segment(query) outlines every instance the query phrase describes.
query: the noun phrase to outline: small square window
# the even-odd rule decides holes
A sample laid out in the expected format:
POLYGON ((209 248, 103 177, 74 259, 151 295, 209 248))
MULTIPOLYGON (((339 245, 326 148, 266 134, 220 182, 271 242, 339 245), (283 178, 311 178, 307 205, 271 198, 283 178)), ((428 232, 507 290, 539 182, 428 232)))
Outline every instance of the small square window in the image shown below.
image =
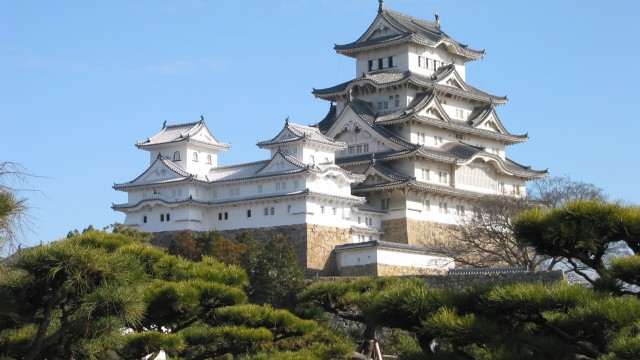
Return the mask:
POLYGON ((166 221, 170 221, 170 215, 168 212, 166 215, 166 221))
POLYGON ((218 220, 222 220, 222 213, 219 213, 218 216, 218 220))
POLYGON ((160 221, 163 222, 164 222, 164 214, 160 214, 160 221))
POLYGON ((247 212, 247 217, 250 218, 252 214, 251 213, 251 209, 248 209, 247 212))
POLYGON ((264 215, 267 216, 269 215, 269 208, 265 207, 264 210, 264 215))
POLYGON ((228 212, 224 212, 224 220, 227 220, 228 218, 228 212))
POLYGON ((147 223, 147 217, 145 214, 143 217, 143 223, 147 223))
POLYGON ((274 207, 270 207, 270 210, 269 208, 270 215, 274 215, 275 213, 275 209, 274 207))

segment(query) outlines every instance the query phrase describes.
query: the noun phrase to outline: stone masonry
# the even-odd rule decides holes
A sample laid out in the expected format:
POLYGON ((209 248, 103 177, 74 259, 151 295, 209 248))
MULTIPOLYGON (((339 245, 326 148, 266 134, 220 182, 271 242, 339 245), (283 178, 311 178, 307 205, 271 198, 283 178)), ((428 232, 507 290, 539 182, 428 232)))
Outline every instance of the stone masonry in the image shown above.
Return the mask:
MULTIPOLYGON (((335 259, 332 251, 335 246, 351 242, 350 230, 310 224, 293 225, 259 228, 253 228, 219 231, 224 238, 232 240, 246 232, 251 232, 259 242, 265 243, 269 241, 275 236, 280 235, 288 239, 298 257, 299 264, 306 269, 306 275, 336 275, 335 259)), ((171 239, 176 232, 160 232, 154 234, 153 244, 166 248, 170 245, 171 239)))

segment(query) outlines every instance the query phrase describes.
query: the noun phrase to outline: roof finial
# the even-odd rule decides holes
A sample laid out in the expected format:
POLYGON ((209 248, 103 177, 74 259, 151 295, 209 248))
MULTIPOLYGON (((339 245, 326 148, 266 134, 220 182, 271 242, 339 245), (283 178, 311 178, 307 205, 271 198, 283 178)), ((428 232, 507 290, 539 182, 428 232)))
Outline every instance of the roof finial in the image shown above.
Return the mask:
POLYGON ((435 12, 434 14, 435 18, 436 27, 440 28, 440 17, 438 13, 439 12, 435 12))
POLYGON ((378 0, 379 4, 378 12, 379 14, 382 13, 383 9, 383 6, 384 0, 378 0))
POLYGON ((164 120, 163 125, 163 130, 166 126, 167 122, 168 121, 164 120))
POLYGON ((289 124, 290 120, 289 114, 286 118, 285 123, 285 124, 289 124))
POLYGON ((203 115, 201 115, 201 121, 204 121, 205 119, 203 115))

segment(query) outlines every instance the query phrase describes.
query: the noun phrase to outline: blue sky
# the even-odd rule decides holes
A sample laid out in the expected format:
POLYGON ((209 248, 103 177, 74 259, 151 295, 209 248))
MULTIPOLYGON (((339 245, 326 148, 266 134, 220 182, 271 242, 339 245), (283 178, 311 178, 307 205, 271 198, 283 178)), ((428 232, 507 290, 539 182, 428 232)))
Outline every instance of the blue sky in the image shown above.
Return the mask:
MULTIPOLYGON (((24 242, 32 245, 64 237, 69 230, 91 224, 99 228, 125 218, 110 209, 111 204, 126 202, 126 194, 112 190, 113 183, 132 180, 148 166, 148 154, 132 146, 159 131, 165 119, 170 123, 196 121, 203 115, 217 139, 232 144, 232 150, 219 158, 222 165, 265 159, 269 153, 254 146, 257 141, 271 138, 281 129, 287 116, 295 123, 312 124, 324 118, 329 104, 310 95, 312 88, 325 88, 355 77, 354 60, 334 53, 332 45, 351 42, 361 35, 377 14, 377 0, 115 1, 0 1, 0 119, 3 136, 0 145, 0 161, 16 161, 38 176, 29 185, 43 193, 28 193, 35 230, 24 242)), ((467 81, 474 86, 497 95, 508 95, 510 101, 497 112, 511 133, 529 133, 529 142, 507 148, 507 156, 518 162, 597 185, 613 198, 640 205, 638 139, 640 119, 635 109, 640 98, 640 77, 636 63, 640 57, 640 26, 637 20, 640 2, 633 0, 601 1, 415 0, 386 0, 385 7, 431 21, 436 10, 441 16, 442 29, 458 41, 486 51, 485 59, 467 64, 467 81)))

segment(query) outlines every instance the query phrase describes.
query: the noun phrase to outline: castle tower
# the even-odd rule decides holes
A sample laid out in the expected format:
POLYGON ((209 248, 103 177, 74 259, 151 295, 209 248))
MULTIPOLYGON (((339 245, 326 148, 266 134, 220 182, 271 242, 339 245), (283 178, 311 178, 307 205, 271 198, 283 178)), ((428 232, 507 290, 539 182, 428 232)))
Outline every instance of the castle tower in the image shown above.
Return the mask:
POLYGON ((490 195, 525 196, 525 181, 546 176, 548 172, 533 170, 506 157, 507 146, 526 142, 527 135, 510 134, 499 118, 496 108, 507 103, 507 96, 495 96, 466 83, 466 63, 481 59, 485 51, 474 50, 449 37, 441 28, 439 16, 431 22, 386 9, 381 1, 377 16, 367 30, 354 42, 335 46, 335 52, 355 59, 355 78, 333 87, 312 90, 315 97, 333 102, 329 114, 317 126, 327 136, 346 143, 348 148, 336 154, 336 163, 349 171, 366 175, 365 181, 352 187, 353 194, 366 197, 369 204, 387 212, 383 217, 384 240, 409 244, 429 244, 442 237, 441 224, 454 224, 462 216, 471 216, 482 208, 483 197, 490 195))

